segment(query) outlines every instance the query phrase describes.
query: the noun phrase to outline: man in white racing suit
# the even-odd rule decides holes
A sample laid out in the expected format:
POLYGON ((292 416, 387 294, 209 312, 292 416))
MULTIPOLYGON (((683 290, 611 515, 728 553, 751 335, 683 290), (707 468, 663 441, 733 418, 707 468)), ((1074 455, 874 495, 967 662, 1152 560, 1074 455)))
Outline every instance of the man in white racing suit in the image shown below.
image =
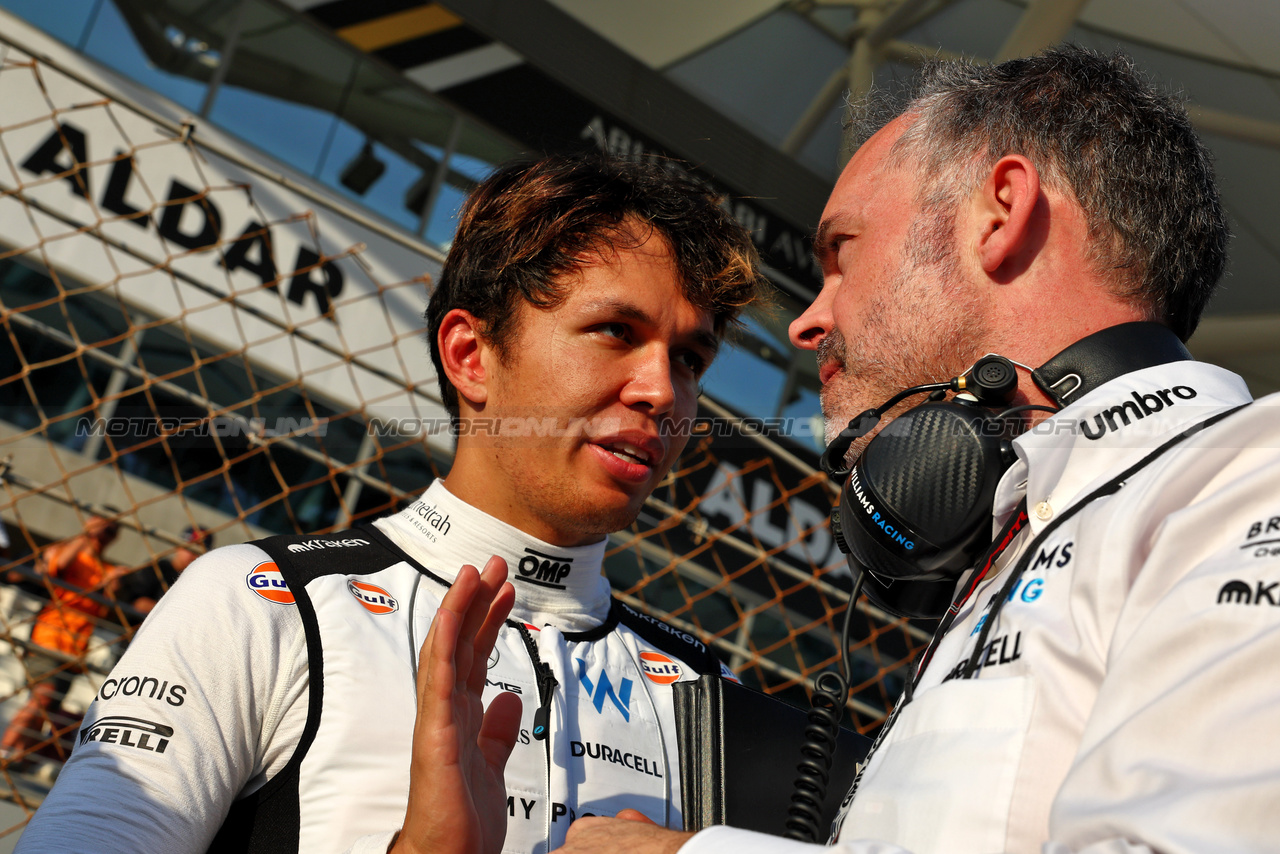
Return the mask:
MULTIPOLYGON (((997 484, 990 516, 995 563, 963 573, 947 596, 954 608, 890 718, 834 828, 834 847, 849 854, 1085 854, 1273 852, 1280 837, 1280 743, 1276 726, 1280 681, 1270 677, 1280 656, 1280 397, 1253 401, 1242 379, 1162 344, 1134 363, 1105 358, 1132 335, 1188 339, 1224 268, 1227 231, 1208 158, 1180 103, 1155 91, 1126 59, 1065 47, 995 66, 946 63, 929 68, 909 105, 857 150, 831 195, 815 240, 825 288, 790 330, 793 344, 817 352, 829 438, 902 389, 956 377, 989 352, 1034 369, 1091 352, 1090 369, 1060 374, 1061 387, 1042 387, 1020 366, 1015 404, 1048 407, 1013 444, 1016 459, 997 484)), ((606 817, 577 821, 563 851, 704 854, 817 851, 816 846, 721 826, 692 835, 606 817)))
MULTIPOLYGON (((663 826, 682 827, 671 683, 710 673, 729 674, 699 639, 615 601, 601 569, 607 533, 628 524, 683 449, 696 405, 698 382, 728 325, 763 289, 751 240, 704 186, 658 167, 594 157, 553 157, 500 169, 469 198, 425 319, 444 399, 459 426, 452 471, 401 512, 370 525, 327 535, 278 537, 216 550, 193 564, 153 612, 87 712, 72 758, 20 841, 20 851, 188 851, 409 852, 464 842, 452 778, 478 741, 510 760, 489 800, 485 836, 512 852, 546 852, 562 843, 570 820, 632 808, 663 826), (455 662, 430 665, 423 640, 453 628, 446 612, 474 633, 480 622, 467 622, 472 595, 483 601, 485 644, 458 643, 456 663, 499 723, 462 732, 435 723, 431 681, 455 662)), ((472 782, 502 765, 487 754, 472 782)))

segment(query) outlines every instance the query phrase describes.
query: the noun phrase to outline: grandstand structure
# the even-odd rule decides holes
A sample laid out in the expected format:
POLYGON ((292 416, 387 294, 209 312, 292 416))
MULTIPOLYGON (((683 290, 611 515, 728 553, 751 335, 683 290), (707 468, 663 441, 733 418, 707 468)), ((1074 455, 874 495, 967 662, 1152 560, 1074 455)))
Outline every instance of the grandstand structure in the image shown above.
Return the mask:
MULTIPOLYGON (((421 330, 423 309, 464 195, 498 163, 529 152, 586 146, 679 164, 721 189, 733 214, 751 230, 779 292, 777 312, 753 315, 707 377, 694 440, 632 527, 611 536, 605 570, 622 599, 704 639, 748 684, 804 705, 813 675, 836 664, 840 618, 848 603, 849 575, 825 524, 836 490, 816 466, 822 443, 814 359, 789 351, 784 328, 820 287, 806 243, 840 162, 840 92, 897 77, 940 43, 928 29, 958 10, 1009 12, 1003 49, 1029 52, 1066 35, 1130 47, 1119 35, 1074 19, 1086 4, 1075 1, 1062 21, 1043 11, 1053 3, 994 0, 786 3, 752 0, 655 3, 680 21, 652 38, 612 0, 522 0, 510 2, 391 0, 75 0, 0 0, 0 514, 10 546, 0 561, 0 726, 24 704, 34 680, 23 662, 34 624, 67 586, 39 571, 49 547, 78 535, 94 514, 117 520, 122 534, 105 552, 107 562, 150 575, 179 548, 188 525, 212 531, 219 546, 284 532, 337 530, 394 511, 449 468, 454 447, 421 330), (785 123, 766 112, 777 93, 751 70, 765 62, 761 38, 803 41, 808 60, 833 66, 810 80, 785 123), (716 76, 740 61, 762 115, 745 119, 732 81, 716 76)), ((0 759, 0 852, 22 827, 72 744, 80 716, 145 616, 103 583, 80 593, 94 604, 92 637, 82 652, 60 657, 70 688, 36 731, 37 747, 0 759)), ((1256 393, 1280 388, 1278 298, 1249 284, 1276 259, 1268 242, 1248 229, 1236 284, 1196 351, 1245 374, 1256 393)), ((870 733, 885 719, 930 628, 892 619, 862 601, 855 610, 851 725, 870 733)), ((1203 128, 1251 147, 1280 145, 1268 118, 1234 121, 1224 110, 1199 109, 1203 128)), ((1240 224, 1262 215, 1243 203, 1232 210, 1240 224)))

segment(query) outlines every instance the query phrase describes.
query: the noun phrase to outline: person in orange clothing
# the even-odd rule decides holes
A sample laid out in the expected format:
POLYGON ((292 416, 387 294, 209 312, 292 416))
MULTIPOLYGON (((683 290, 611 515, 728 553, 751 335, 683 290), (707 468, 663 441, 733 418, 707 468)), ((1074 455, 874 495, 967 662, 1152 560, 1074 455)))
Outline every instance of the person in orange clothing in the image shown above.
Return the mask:
MULTIPOLYGON (((118 535, 118 523, 96 515, 89 519, 82 533, 71 539, 49 546, 37 564, 41 571, 69 586, 52 585, 50 601, 36 616, 31 635, 32 644, 78 659, 87 649, 96 620, 108 616, 111 607, 89 593, 111 597, 118 580, 128 569, 104 561, 103 553, 118 535)), ((35 745, 49 710, 65 695, 78 668, 59 657, 44 654, 38 649, 27 649, 23 660, 31 683, 30 696, 23 708, 14 716, 0 741, 0 759, 20 759, 35 745)))

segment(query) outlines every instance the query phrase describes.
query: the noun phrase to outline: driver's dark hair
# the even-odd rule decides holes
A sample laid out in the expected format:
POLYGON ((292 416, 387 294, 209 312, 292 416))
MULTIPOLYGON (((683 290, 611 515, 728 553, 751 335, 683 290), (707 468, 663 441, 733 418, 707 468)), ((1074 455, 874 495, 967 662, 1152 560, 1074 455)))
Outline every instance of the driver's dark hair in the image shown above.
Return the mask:
POLYGON ((717 337, 735 322, 742 308, 761 299, 766 289, 751 236, 724 209, 720 195, 673 164, 630 161, 594 153, 556 156, 504 165, 477 187, 463 205, 456 233, 425 315, 432 360, 439 379, 443 403, 455 420, 458 415, 458 394, 443 370, 438 337, 445 314, 459 307, 478 319, 485 339, 504 357, 516 332, 519 300, 542 309, 554 308, 567 297, 567 273, 614 250, 637 247, 654 234, 661 235, 671 249, 686 300, 711 314, 717 337))
MULTIPOLYGON (((1031 57, 987 66, 958 62, 929 63, 922 71, 903 113, 912 122, 894 148, 920 165, 920 174, 928 177, 920 192, 928 209, 955 211, 955 205, 1001 157, 1015 152, 1033 161, 1047 186, 1073 195, 1083 210, 1090 238, 1092 263, 1109 281, 1111 290, 1186 339, 1190 337, 1225 268, 1229 232, 1216 185, 1210 155, 1196 134, 1182 101, 1158 90, 1124 54, 1105 55, 1067 44, 1031 57)), ((879 104, 869 112, 884 117, 885 111, 879 104)))

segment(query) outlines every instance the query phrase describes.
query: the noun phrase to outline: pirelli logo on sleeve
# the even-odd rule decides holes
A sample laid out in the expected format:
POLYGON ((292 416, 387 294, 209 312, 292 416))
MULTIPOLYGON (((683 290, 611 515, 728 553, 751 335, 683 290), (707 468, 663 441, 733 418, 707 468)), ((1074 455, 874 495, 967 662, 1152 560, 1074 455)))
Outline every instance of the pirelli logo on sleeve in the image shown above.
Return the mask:
POLYGON ((163 754, 167 750, 175 730, 168 725, 130 716, 114 715, 100 718, 91 723, 83 725, 80 731, 78 743, 81 746, 91 742, 163 754))

